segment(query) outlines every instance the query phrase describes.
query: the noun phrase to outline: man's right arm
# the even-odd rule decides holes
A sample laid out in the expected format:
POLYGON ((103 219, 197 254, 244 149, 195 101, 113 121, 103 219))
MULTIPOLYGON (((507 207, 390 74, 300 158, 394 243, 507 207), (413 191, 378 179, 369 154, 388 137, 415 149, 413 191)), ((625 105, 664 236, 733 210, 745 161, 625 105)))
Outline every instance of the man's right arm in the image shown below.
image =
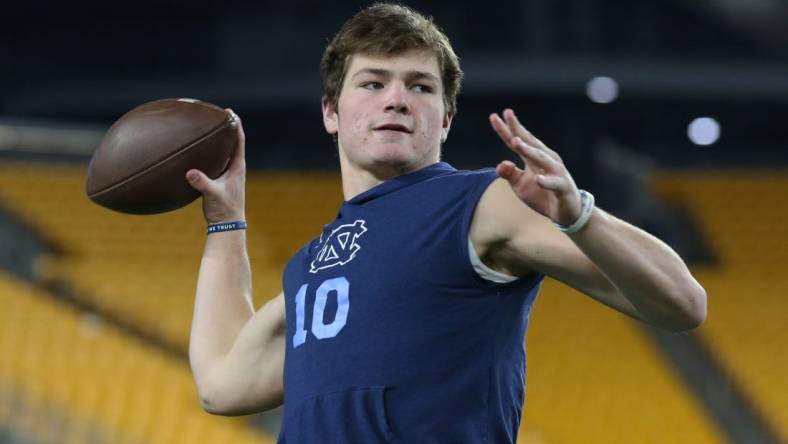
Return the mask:
MULTIPOLYGON (((286 326, 285 321, 284 299, 282 294, 268 302, 255 314, 253 305, 250 264, 246 249, 246 234, 244 229, 209 234, 207 238, 198 278, 194 313, 189 346, 189 359, 202 406, 210 413, 226 415, 248 414, 276 407, 283 403, 283 374, 286 326)), ((245 138, 240 119, 229 109, 238 133, 238 144, 226 170, 219 178, 211 179, 201 172, 193 169, 187 172, 186 177, 192 187, 203 195, 203 211, 207 224, 244 220, 245 214, 245 138)))
POLYGON ((283 371, 286 330, 283 293, 264 304, 255 314, 252 306, 249 264, 245 249, 244 231, 211 234, 207 241, 199 275, 189 351, 191 367, 202 407, 210 413, 224 415, 243 415, 271 409, 283 403, 283 371))

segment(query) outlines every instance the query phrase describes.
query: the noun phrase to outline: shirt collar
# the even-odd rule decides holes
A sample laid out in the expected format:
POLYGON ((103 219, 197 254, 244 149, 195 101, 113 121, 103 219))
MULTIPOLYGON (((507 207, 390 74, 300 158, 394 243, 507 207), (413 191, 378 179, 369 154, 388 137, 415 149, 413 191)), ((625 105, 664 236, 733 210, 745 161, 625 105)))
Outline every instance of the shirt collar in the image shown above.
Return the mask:
POLYGON ((446 162, 439 162, 413 172, 404 174, 385 181, 345 202, 345 204, 354 205, 361 205, 367 202, 413 184, 415 184, 434 177, 456 171, 457 170, 446 162))

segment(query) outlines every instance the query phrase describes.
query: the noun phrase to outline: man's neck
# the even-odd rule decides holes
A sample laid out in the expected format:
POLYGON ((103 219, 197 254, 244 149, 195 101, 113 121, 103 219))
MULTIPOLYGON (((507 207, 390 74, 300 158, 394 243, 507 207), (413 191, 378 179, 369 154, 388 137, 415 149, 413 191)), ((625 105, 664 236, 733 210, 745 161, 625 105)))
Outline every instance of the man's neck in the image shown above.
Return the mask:
POLYGON ((390 179, 422 169, 439 161, 434 159, 426 160, 425 162, 413 165, 382 165, 377 168, 362 168, 349 162, 344 156, 340 156, 340 161, 344 199, 348 201, 361 194, 390 179))

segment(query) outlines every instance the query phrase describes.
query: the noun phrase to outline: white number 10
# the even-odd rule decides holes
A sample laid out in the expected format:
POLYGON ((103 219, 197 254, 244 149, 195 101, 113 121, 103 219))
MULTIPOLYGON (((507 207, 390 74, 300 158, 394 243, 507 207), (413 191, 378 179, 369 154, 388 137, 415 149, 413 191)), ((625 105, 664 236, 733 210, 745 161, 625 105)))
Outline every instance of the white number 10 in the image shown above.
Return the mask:
MULTIPOLYGON (((317 290, 313 309, 311 331, 316 338, 323 339, 335 337, 343 328, 346 324, 349 310, 349 282, 344 276, 324 281, 317 290), (323 321, 325 308, 328 297, 331 292, 335 292, 337 299, 337 311, 333 321, 326 325, 323 321)), ((304 327, 305 319, 305 303, 308 284, 302 284, 296 296, 296 331, 293 337, 293 348, 297 347, 306 342, 307 332, 304 327)))

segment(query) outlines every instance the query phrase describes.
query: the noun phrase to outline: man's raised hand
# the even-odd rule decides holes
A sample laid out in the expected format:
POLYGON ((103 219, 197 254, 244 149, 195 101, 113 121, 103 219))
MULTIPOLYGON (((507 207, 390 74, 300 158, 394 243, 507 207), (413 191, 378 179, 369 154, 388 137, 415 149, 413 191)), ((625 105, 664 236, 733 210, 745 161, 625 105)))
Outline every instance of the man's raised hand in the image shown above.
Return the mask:
POLYGON ((245 136, 240 118, 230 109, 225 110, 233 116, 233 124, 238 132, 237 145, 234 152, 224 173, 216 179, 211 179, 201 171, 192 168, 185 174, 189 184, 203 195, 203 212, 208 224, 243 220, 245 215, 245 182, 246 174, 245 151, 245 136))
POLYGON ((490 121, 493 128, 506 145, 520 157, 524 166, 520 168, 511 161, 503 161, 496 166, 498 176, 508 181, 516 195, 526 204, 534 210, 561 225, 570 225, 576 221, 581 211, 581 201, 577 187, 559 155, 530 133, 519 121, 512 109, 504 109, 502 118, 496 113, 490 114, 490 121))

